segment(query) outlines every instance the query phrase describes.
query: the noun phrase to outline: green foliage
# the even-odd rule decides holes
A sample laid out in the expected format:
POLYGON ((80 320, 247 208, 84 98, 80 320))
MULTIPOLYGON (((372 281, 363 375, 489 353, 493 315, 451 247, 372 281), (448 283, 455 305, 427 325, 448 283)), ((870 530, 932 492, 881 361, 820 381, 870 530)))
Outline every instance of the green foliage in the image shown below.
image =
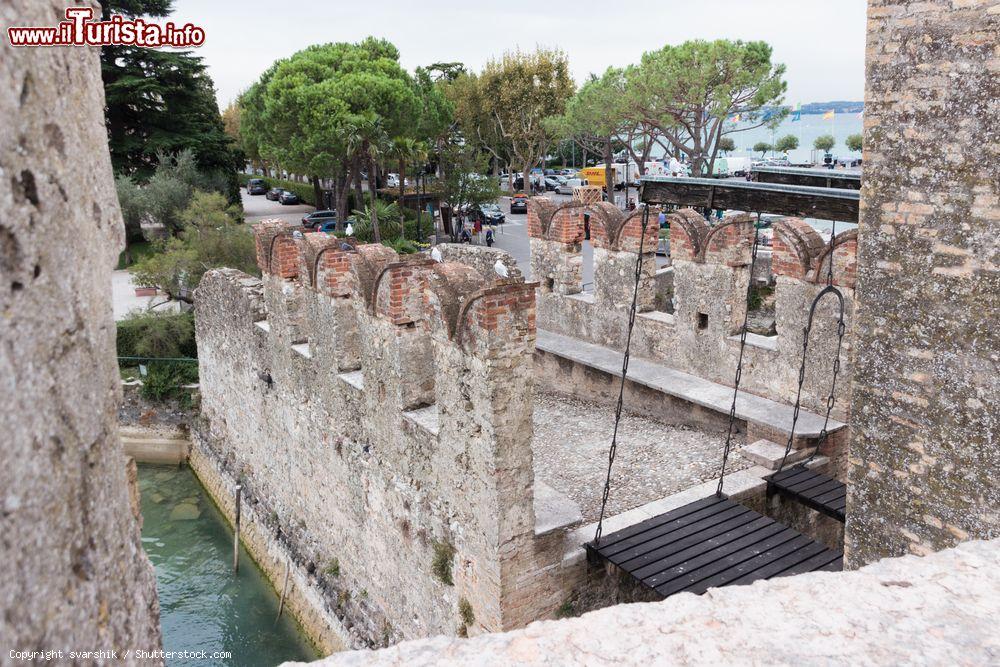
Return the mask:
POLYGON ((639 64, 626 69, 627 88, 631 113, 647 122, 661 132, 669 142, 691 158, 693 164, 692 175, 704 173, 704 166, 712 164, 719 148, 718 139, 733 131, 722 125, 737 111, 745 123, 741 130, 780 123, 787 110, 769 116, 762 113, 763 108, 781 105, 787 86, 784 80, 785 66, 771 62, 772 48, 763 41, 720 40, 693 40, 645 53, 639 64))
POLYGON ((735 141, 730 137, 721 137, 717 143, 718 150, 722 151, 727 153, 735 150, 736 146, 735 141))
POLYGON ((473 146, 462 143, 446 143, 441 150, 439 164, 445 175, 439 183, 443 199, 455 210, 496 201, 501 194, 497 179, 481 175, 486 170, 487 162, 486 156, 473 146))
POLYGON ((328 575, 334 577, 339 577, 341 572, 340 567, 339 560, 335 556, 328 564, 324 571, 328 575))
POLYGON ((760 152, 762 156, 773 148, 771 144, 766 142, 756 142, 753 147, 753 151, 760 152))
POLYGON ((125 227, 127 245, 144 240, 141 224, 146 213, 146 199, 142 190, 131 176, 119 175, 115 178, 115 185, 125 227))
POLYGON ((193 384, 198 382, 198 367, 196 363, 180 362, 148 362, 147 367, 147 375, 141 378, 142 384, 140 395, 148 400, 155 401, 163 401, 175 398, 180 399, 188 395, 183 387, 187 384, 193 384))
MULTIPOLYGON (((158 162, 153 175, 139 191, 138 196, 128 203, 136 207, 139 217, 147 216, 153 222, 164 225, 170 234, 176 234, 182 226, 181 215, 184 209, 189 205, 196 190, 226 194, 227 183, 216 174, 203 172, 198 167, 193 151, 185 149, 172 156, 157 154, 158 162)), ((133 197, 133 192, 125 185, 124 195, 133 197)))
POLYGON ((256 255, 253 238, 239 222, 240 211, 234 207, 227 207, 227 200, 218 193, 195 192, 188 207, 179 214, 180 234, 176 237, 159 243, 157 254, 145 258, 135 265, 133 272, 136 284, 160 288, 173 298, 191 302, 189 291, 197 287, 202 275, 210 269, 221 267, 235 268, 251 274, 257 274, 256 255))
POLYGON ((192 313, 165 313, 154 311, 132 313, 117 323, 116 334, 117 356, 128 357, 177 358, 197 358, 197 352, 194 333, 194 319, 192 313))
POLYGON ((452 573, 453 561, 456 552, 454 547, 447 542, 435 541, 433 544, 434 555, 432 565, 433 574, 444 584, 450 586, 454 585, 452 573))
POLYGON ((814 142, 814 148, 821 151, 828 152, 835 146, 836 142, 835 138, 829 134, 825 134, 816 138, 814 142))
POLYGON ((845 144, 850 151, 859 152, 863 149, 863 137, 861 133, 848 135, 845 140, 845 144))
POLYGON ((790 134, 781 137, 776 140, 774 147, 775 150, 779 152, 784 153, 797 149, 799 145, 799 140, 797 136, 790 134))
MULTIPOLYGON (((189 51, 141 48, 129 46, 103 46, 101 50, 101 67, 105 93, 105 114, 111 158, 115 173, 129 175, 142 182, 152 176, 160 154, 172 154, 185 149, 193 150, 199 170, 215 174, 225 183, 224 193, 234 204, 240 200, 235 174, 244 159, 225 132, 216 101, 213 84, 201 59, 189 51)), ((170 0, 110 0, 102 3, 104 21, 112 14, 160 18, 168 16, 172 9, 170 0)))
POLYGON ((555 618, 560 619, 575 617, 580 613, 576 610, 574 600, 570 598, 562 603, 555 613, 555 618))
POLYGON ((569 73, 568 59, 563 52, 539 47, 533 52, 527 53, 519 51, 508 52, 499 60, 490 61, 476 81, 479 93, 477 103, 481 104, 483 113, 496 121, 495 131, 504 144, 502 152, 508 153, 525 177, 549 150, 555 138, 544 119, 564 113, 568 99, 574 94, 574 84, 569 73))
POLYGON ((751 311, 759 310, 764 304, 766 299, 773 294, 773 287, 753 287, 751 290, 748 302, 748 309, 751 311))
POLYGON ((458 608, 459 614, 464 626, 471 626, 475 621, 475 617, 473 608, 470 602, 465 598, 463 597, 459 599, 458 608))
POLYGON ((406 239, 395 239, 390 243, 384 242, 395 250, 399 255, 414 254, 420 251, 420 249, 413 240, 406 239))

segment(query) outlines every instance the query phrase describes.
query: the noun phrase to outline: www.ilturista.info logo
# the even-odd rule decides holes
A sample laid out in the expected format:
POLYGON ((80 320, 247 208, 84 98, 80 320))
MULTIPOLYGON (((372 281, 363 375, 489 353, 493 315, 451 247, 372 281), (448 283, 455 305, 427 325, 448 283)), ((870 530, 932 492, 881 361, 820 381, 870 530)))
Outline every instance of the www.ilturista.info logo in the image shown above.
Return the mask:
POLYGON ((121 45, 147 47, 200 47, 205 41, 204 29, 189 23, 179 27, 172 22, 161 24, 147 22, 140 18, 132 20, 116 14, 105 21, 93 21, 93 9, 79 7, 65 9, 66 20, 53 27, 41 27, 27 26, 6 28, 11 46, 78 46, 121 45))

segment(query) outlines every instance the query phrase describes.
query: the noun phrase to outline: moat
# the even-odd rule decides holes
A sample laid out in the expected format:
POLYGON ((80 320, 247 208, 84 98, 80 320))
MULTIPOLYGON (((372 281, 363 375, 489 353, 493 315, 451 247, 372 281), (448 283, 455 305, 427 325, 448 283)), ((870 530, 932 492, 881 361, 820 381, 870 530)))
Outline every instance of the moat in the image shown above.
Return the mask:
POLYGON ((173 664, 251 665, 270 666, 287 661, 308 661, 319 657, 287 612, 276 622, 279 601, 277 594, 241 546, 239 574, 232 572, 232 530, 188 467, 139 465, 139 474, 143 519, 142 540, 144 548, 155 568, 165 652, 205 653, 205 660, 174 660, 173 664), (228 657, 212 657, 217 653, 228 653, 228 657))

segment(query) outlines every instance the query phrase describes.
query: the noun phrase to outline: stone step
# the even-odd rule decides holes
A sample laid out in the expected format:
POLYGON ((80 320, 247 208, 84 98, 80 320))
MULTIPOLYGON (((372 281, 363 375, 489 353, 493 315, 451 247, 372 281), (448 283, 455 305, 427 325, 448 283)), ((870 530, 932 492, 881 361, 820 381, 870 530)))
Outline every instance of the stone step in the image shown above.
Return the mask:
MULTIPOLYGON (((739 450, 739 454, 754 464, 762 466, 772 470, 777 470, 780 464, 786 447, 765 439, 761 439, 739 450)), ((793 449, 785 461, 786 467, 809 457, 816 448, 793 449)))
MULTIPOLYGON (((633 356, 630 360, 628 379, 652 389, 727 415, 733 401, 733 388, 686 373, 649 360, 633 356)), ((537 349, 599 370, 621 378, 622 352, 559 334, 539 329, 536 340, 537 349)), ((793 406, 741 391, 736 401, 736 415, 739 419, 766 427, 785 435, 790 432, 793 413, 793 406)), ((822 431, 824 420, 823 416, 801 409, 795 431, 797 438, 817 438, 822 431)), ((826 430, 831 434, 846 427, 844 423, 831 419, 826 430)))

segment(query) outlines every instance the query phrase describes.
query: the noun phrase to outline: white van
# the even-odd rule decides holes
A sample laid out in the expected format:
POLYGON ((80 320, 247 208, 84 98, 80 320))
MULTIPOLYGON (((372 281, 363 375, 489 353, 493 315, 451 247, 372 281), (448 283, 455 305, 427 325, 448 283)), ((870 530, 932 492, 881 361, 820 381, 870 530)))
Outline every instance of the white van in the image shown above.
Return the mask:
POLYGON ((563 194, 572 195, 574 188, 588 185, 587 179, 575 178, 571 178, 567 179, 565 183, 561 183, 556 189, 557 194, 563 194))

